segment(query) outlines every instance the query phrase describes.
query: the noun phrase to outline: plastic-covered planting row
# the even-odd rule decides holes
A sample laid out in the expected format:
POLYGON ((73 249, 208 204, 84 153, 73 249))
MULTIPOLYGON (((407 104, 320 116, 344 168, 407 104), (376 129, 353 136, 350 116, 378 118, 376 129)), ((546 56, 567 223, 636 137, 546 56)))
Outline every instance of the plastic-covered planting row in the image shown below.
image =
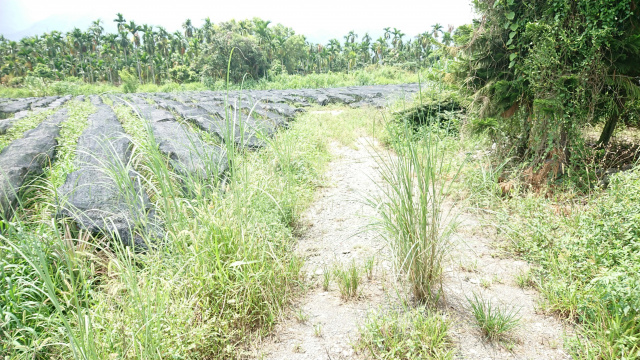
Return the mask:
MULTIPOLYGON (((228 167, 227 155, 222 144, 232 142, 234 146, 255 149, 262 147, 273 134, 310 105, 343 104, 358 107, 367 105, 381 107, 393 100, 409 97, 419 90, 416 84, 322 89, 274 90, 215 92, 209 91, 199 92, 108 95, 115 105, 128 105, 145 121, 160 152, 167 156, 174 171, 183 179, 211 182, 224 175, 228 167), (194 127, 218 140, 218 145, 204 141, 194 127)), ((93 233, 117 238, 127 245, 145 246, 142 239, 162 238, 162 226, 143 188, 141 177, 127 166, 131 156, 131 142, 111 106, 104 104, 99 96, 89 96, 97 111, 88 116, 88 124, 78 141, 74 166, 77 170, 67 175, 66 181, 58 190, 60 215, 71 218, 81 227, 93 233)), ((55 161, 55 152, 61 124, 68 118, 67 108, 61 108, 32 130, 28 131, 0 152, 0 212, 5 218, 11 216, 17 206, 20 192, 27 188, 30 180, 38 177, 51 162, 55 161)), ((71 96, 21 99, 0 99, 0 113, 14 115, 0 122, 0 135, 23 117, 45 109, 55 109, 71 98, 71 96)), ((76 100, 84 100, 84 95, 76 100)))

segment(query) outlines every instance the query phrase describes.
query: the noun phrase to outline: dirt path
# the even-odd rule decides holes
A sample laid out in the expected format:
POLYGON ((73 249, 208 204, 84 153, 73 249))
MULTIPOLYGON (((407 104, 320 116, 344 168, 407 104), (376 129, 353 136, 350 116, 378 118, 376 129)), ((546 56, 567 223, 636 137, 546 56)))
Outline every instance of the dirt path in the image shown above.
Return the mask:
POLYGON ((380 269, 390 269, 389 255, 385 254, 384 243, 372 232, 363 230, 370 222, 370 217, 376 213, 363 202, 364 195, 371 195, 379 189, 375 182, 380 180, 370 144, 375 144, 371 138, 362 138, 356 141, 355 149, 332 144, 331 149, 338 158, 330 166, 327 176, 331 185, 322 190, 304 217, 307 229, 299 242, 297 251, 306 258, 306 271, 312 278, 312 287, 301 300, 298 308, 291 317, 278 326, 275 337, 262 344, 257 352, 259 357, 267 359, 350 359, 356 357, 352 345, 358 338, 358 326, 369 310, 384 302, 384 290, 386 274, 380 269), (373 257, 376 263, 376 271, 372 279, 363 278, 359 296, 348 300, 342 299, 335 278, 331 280, 329 291, 324 291, 322 285, 324 270, 332 271, 336 266, 351 264, 352 260, 361 267, 373 257))
POLYGON ((563 338, 565 330, 562 323, 556 318, 542 314, 538 309, 537 302, 540 295, 532 288, 518 286, 517 277, 528 270, 528 263, 511 258, 493 246, 495 231, 492 227, 484 224, 473 214, 463 213, 458 217, 459 227, 454 239, 455 247, 452 252, 452 258, 446 273, 445 288, 447 312, 454 317, 454 325, 451 335, 456 345, 458 353, 456 358, 461 359, 571 359, 563 349, 563 338), (480 331, 475 325, 475 320, 470 312, 468 298, 473 298, 474 294, 504 309, 515 310, 521 318, 519 329, 506 339, 493 343, 484 339, 480 331))
MULTIPOLYGON (((356 354, 352 346, 359 338, 358 329, 368 312, 397 302, 398 283, 394 281, 391 256, 381 239, 372 232, 363 231, 375 215, 375 211, 363 203, 363 197, 378 193, 379 174, 370 144, 377 145, 372 138, 360 138, 352 149, 333 143, 330 150, 337 156, 326 175, 331 185, 321 191, 303 219, 307 227, 296 251, 306 259, 305 268, 312 285, 291 315, 277 326, 275 334, 255 346, 254 352, 259 359, 355 359, 364 358, 362 354, 356 354), (372 256, 375 260, 375 271, 371 280, 364 277, 358 298, 348 300, 342 299, 334 277, 328 291, 322 290, 323 270, 331 271, 341 264, 349 264, 354 261, 361 266, 372 256)), ((569 358, 562 349, 563 326, 557 319, 536 313, 537 294, 534 290, 518 288, 514 279, 519 269, 526 269, 527 263, 509 258, 495 257, 491 237, 473 214, 462 214, 450 263, 447 268, 445 281, 446 311, 453 320, 451 336, 457 350, 456 359, 562 359, 569 358), (467 300, 474 293, 503 306, 513 306, 519 309, 523 326, 507 341, 497 344, 487 342, 474 324, 467 300)))

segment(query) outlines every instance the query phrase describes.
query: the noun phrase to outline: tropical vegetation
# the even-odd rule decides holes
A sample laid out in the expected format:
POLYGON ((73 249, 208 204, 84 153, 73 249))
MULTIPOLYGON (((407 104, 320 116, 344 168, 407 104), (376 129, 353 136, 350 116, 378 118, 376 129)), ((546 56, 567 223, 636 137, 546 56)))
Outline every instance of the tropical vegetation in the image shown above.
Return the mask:
POLYGON ((280 74, 303 74, 337 72, 349 72, 372 65, 399 65, 412 70, 429 65, 447 52, 442 50, 454 43, 453 26, 445 30, 440 24, 436 24, 429 30, 410 38, 398 28, 384 28, 384 35, 374 40, 368 33, 360 36, 352 30, 341 39, 330 39, 327 44, 312 43, 289 27, 258 18, 237 21, 231 20, 215 24, 207 17, 201 27, 196 27, 189 18, 182 25, 182 31, 169 32, 163 27, 137 23, 118 13, 113 21, 117 24, 117 33, 106 33, 102 20, 97 20, 85 31, 78 28, 66 33, 55 31, 12 41, 0 36, 0 83, 11 86, 20 85, 28 75, 49 81, 80 79, 87 83, 101 83, 118 84, 122 81, 121 70, 135 74, 140 84, 152 84, 200 82, 211 85, 218 81, 229 79, 233 82, 258 79, 280 74))

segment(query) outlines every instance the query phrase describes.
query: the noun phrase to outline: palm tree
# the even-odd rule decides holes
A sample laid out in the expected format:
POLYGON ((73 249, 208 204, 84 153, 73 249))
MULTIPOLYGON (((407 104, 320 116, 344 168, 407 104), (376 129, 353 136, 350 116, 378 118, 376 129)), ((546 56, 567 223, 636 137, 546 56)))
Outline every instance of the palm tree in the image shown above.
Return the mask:
POLYGON ((134 45, 136 52, 135 56, 136 56, 137 69, 140 82, 142 82, 142 80, 139 55, 140 39, 138 32, 142 30, 142 27, 138 26, 134 21, 130 21, 129 25, 125 25, 125 28, 131 33, 132 37, 132 42, 134 45))
POLYGON ((373 49, 377 56, 379 64, 383 64, 384 62, 383 60, 384 54, 387 48, 387 44, 386 40, 382 37, 379 37, 373 45, 373 49))
POLYGON ((329 55, 329 71, 331 71, 332 67, 332 63, 334 62, 341 50, 340 42, 336 39, 331 39, 328 44, 327 47, 329 55))
POLYGON ((184 34, 186 38, 190 38, 193 36, 194 28, 190 19, 187 19, 182 25, 183 29, 185 30, 184 34))
POLYGON ((449 46, 453 43, 453 39, 451 33, 452 32, 444 32, 443 35, 442 42, 445 46, 449 46))
POLYGON ((371 46, 371 38, 369 34, 365 33, 364 37, 363 35, 362 41, 360 45, 360 52, 363 58, 363 63, 365 63, 369 62, 370 56, 369 50, 371 46))
POLYGON ((402 46, 403 44, 402 39, 405 35, 401 30, 394 28, 393 31, 393 38, 392 43, 394 47, 400 50, 402 50, 402 46))
POLYGON ((204 19, 204 23, 202 27, 202 30, 204 41, 208 44, 212 42, 212 40, 214 32, 214 26, 211 21, 209 17, 208 17, 204 19))
POLYGON ((118 32, 123 32, 125 29, 126 21, 121 13, 117 13, 116 15, 117 17, 113 21, 117 23, 118 32))
POLYGON ((345 36, 344 35, 345 43, 345 47, 347 43, 349 43, 353 44, 358 36, 355 32, 356 31, 352 30, 345 36))
POLYGON ((437 23, 433 25, 432 26, 432 34, 434 38, 438 39, 438 34, 443 32, 443 27, 441 24, 437 23))
POLYGON ((268 27, 268 25, 272 22, 268 20, 266 21, 258 18, 254 18, 255 32, 256 36, 257 34, 259 44, 268 44, 270 41, 271 36, 270 35, 270 31, 268 27))
POLYGON ((93 21, 89 31, 91 31, 93 42, 93 51, 98 51, 101 41, 104 28, 103 27, 100 19, 93 21))

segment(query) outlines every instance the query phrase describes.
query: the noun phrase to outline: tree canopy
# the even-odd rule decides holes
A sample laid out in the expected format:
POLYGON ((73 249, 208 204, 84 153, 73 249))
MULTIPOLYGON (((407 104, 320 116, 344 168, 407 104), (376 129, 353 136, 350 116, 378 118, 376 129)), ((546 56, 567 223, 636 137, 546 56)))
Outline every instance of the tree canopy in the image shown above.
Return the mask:
POLYGON ((269 71, 295 73, 346 71, 374 64, 399 65, 415 68, 429 64, 436 56, 442 46, 451 44, 451 26, 446 32, 439 24, 431 30, 410 38, 400 30, 388 28, 384 37, 374 40, 367 33, 361 36, 352 31, 344 36, 344 42, 333 38, 326 44, 311 43, 302 35, 283 25, 257 18, 238 21, 232 20, 215 24, 207 17, 201 27, 196 27, 189 18, 183 23, 181 31, 169 32, 163 28, 134 22, 118 12, 113 20, 117 25, 117 33, 106 33, 102 21, 96 20, 85 32, 77 28, 65 34, 55 31, 38 36, 25 37, 19 41, 11 41, 0 36, 0 82, 10 85, 18 84, 24 76, 45 76, 53 81, 75 77, 88 82, 120 82, 119 73, 124 69, 136 75, 141 83, 161 83, 171 81, 225 80, 229 56, 234 48, 229 79, 240 82, 244 77, 258 78, 268 76, 269 71), (442 37, 442 43, 436 40, 442 37))
POLYGON ((466 56, 461 64, 465 87, 473 94, 473 105, 480 117, 497 117, 499 140, 515 149, 518 156, 538 163, 552 156, 558 156, 563 163, 568 163, 583 142, 581 132, 586 124, 605 123, 598 144, 606 146, 618 121, 628 119, 638 108, 633 105, 640 96, 640 3, 636 0, 541 0, 527 1, 505 0, 475 0, 474 4, 481 17, 475 22, 471 36, 460 33, 466 43, 464 48, 466 56))

